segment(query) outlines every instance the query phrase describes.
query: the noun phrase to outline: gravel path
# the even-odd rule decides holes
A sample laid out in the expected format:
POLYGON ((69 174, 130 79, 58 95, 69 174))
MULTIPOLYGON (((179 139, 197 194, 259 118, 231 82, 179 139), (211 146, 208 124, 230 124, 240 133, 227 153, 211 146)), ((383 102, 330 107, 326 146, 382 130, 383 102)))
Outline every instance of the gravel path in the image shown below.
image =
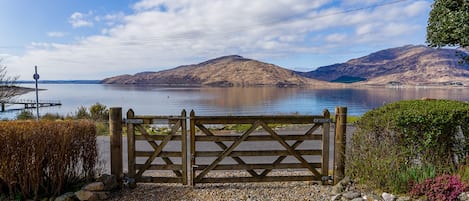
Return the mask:
POLYGON ((313 201, 330 200, 329 193, 332 187, 319 185, 310 182, 272 182, 268 183, 244 183, 222 184, 199 184, 194 187, 190 187, 179 184, 138 184, 136 189, 125 188, 120 191, 113 194, 110 201, 119 201, 123 200, 130 201, 174 201, 178 200, 195 201, 249 201, 262 201, 267 200, 271 201, 278 200, 309 200, 313 201))

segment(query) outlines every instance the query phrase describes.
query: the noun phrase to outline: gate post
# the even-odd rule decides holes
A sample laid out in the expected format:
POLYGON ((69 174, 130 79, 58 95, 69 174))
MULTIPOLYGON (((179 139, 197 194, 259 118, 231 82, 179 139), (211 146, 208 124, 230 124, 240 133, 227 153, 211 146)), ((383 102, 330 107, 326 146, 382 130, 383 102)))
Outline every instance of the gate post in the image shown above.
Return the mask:
POLYGON ((111 174, 116 176, 118 183, 122 183, 123 173, 122 150, 122 108, 114 107, 109 109, 109 114, 110 140, 110 144, 111 170, 111 174))
POLYGON ((336 184, 345 177, 345 161, 346 137, 347 115, 347 108, 345 107, 336 107, 335 111, 336 115, 335 135, 334 158, 334 174, 333 183, 336 184))
MULTIPOLYGON (((322 178, 321 179, 324 185, 329 179, 329 167, 330 155, 329 151, 330 145, 330 125, 329 121, 325 121, 327 122, 322 123, 322 127, 323 131, 322 136, 322 168, 321 172, 322 176, 322 178)), ((327 120, 330 120, 330 113, 326 108, 323 112, 323 118, 327 120)))
POLYGON ((188 156, 187 147, 187 125, 186 118, 187 116, 185 108, 181 113, 181 120, 180 118, 181 124, 181 138, 182 136, 181 143, 182 148, 181 146, 182 157, 181 161, 182 169, 182 174, 183 182, 181 182, 185 185, 188 185, 188 159, 187 154, 188 156))
MULTIPOLYGON (((128 154, 128 171, 129 183, 129 187, 134 188, 136 187, 135 174, 136 176, 135 163, 135 136, 134 125, 131 123, 127 123, 127 134, 128 154)), ((126 115, 127 116, 127 120, 134 118, 135 115, 133 110, 129 109, 126 115)))

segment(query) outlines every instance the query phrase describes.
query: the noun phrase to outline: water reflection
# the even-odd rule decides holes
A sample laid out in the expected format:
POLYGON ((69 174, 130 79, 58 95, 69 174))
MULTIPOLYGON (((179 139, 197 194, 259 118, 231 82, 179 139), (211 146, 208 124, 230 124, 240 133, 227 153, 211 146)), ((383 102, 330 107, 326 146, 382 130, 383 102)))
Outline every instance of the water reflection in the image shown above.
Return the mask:
MULTIPOLYGON (((41 114, 50 113, 58 113, 63 115, 72 114, 81 106, 90 106, 98 101, 110 107, 122 107, 125 111, 131 108, 138 114, 175 115, 180 114, 182 109, 190 110, 194 109, 199 115, 251 115, 274 114, 289 114, 293 113, 306 114, 320 114, 325 108, 333 112, 336 106, 347 106, 350 115, 360 115, 371 109, 382 106, 384 104, 402 100, 428 98, 469 101, 469 91, 465 88, 434 89, 416 88, 401 89, 385 88, 321 89, 264 87, 250 88, 217 88, 195 87, 167 87, 120 85, 107 85, 91 84, 87 85, 71 84, 45 84, 40 87, 48 90, 40 92, 40 99, 61 100, 63 106, 55 108, 41 108, 41 114)), ((18 97, 20 99, 34 99, 34 92, 18 97)), ((1 113, 0 118, 5 118, 6 113, 1 113)))

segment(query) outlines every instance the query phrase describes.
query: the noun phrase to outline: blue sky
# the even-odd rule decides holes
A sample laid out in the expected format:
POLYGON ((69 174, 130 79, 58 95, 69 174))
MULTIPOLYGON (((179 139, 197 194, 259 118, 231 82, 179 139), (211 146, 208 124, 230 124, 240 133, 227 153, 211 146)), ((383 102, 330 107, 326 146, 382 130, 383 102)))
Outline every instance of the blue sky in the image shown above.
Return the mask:
POLYGON ((0 0, 0 64, 6 66, 10 75, 19 75, 22 80, 31 80, 35 64, 37 65, 42 79, 99 79, 122 74, 132 74, 143 71, 157 71, 187 64, 191 64, 226 55, 238 55, 271 63, 294 70, 309 71, 321 66, 342 62, 383 49, 412 44, 425 44, 425 32, 428 15, 433 1, 426 0, 217 0, 37 0, 0 0))

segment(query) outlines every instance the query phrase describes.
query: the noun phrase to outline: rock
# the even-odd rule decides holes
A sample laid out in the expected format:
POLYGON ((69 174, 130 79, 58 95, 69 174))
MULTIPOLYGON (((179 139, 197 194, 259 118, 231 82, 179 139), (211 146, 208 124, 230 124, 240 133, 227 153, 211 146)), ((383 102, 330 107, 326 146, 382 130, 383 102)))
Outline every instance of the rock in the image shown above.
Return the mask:
POLYGON ((72 192, 68 192, 54 199, 54 201, 75 201, 76 199, 76 195, 72 192))
POLYGON ((388 193, 383 192, 385 193, 382 193, 382 197, 384 201, 394 201, 398 198, 396 196, 388 193))
POLYGON ((365 199, 360 197, 359 198, 355 198, 350 201, 365 201, 365 199))
POLYGON ((88 191, 103 191, 105 187, 103 182, 93 182, 95 183, 91 183, 83 187, 82 189, 88 191))
POLYGON ((344 192, 351 182, 351 181, 349 177, 346 177, 340 181, 334 186, 333 187, 331 193, 332 194, 334 195, 344 192))
POLYGON ((335 195, 331 197, 331 201, 340 201, 342 197, 342 195, 340 194, 336 194, 338 195, 335 195))
POLYGON ((413 200, 409 197, 405 196, 401 196, 399 197, 398 197, 396 201, 410 201, 413 200))
POLYGON ((370 201, 380 201, 382 198, 380 196, 373 194, 367 194, 369 195, 365 195, 364 198, 365 200, 370 201))
POLYGON ((346 192, 342 194, 343 197, 349 200, 353 200, 353 199, 361 197, 361 193, 352 191, 348 191, 350 192, 346 192))
POLYGON ((109 192, 102 191, 98 192, 94 192, 85 190, 81 190, 77 192, 75 192, 75 194, 80 201, 95 201, 104 200, 108 198, 109 198, 109 192))
POLYGON ((462 193, 458 196, 458 199, 461 201, 469 201, 469 192, 464 192, 462 193))
POLYGON ((104 188, 105 191, 110 191, 119 188, 120 186, 115 175, 112 175, 104 174, 97 178, 97 181, 102 182, 103 182, 105 187, 104 188))
POLYGON ((93 192, 88 191, 84 190, 79 190, 81 191, 78 191, 74 193, 76 196, 80 201, 85 201, 90 200, 91 197, 94 196, 93 192))

